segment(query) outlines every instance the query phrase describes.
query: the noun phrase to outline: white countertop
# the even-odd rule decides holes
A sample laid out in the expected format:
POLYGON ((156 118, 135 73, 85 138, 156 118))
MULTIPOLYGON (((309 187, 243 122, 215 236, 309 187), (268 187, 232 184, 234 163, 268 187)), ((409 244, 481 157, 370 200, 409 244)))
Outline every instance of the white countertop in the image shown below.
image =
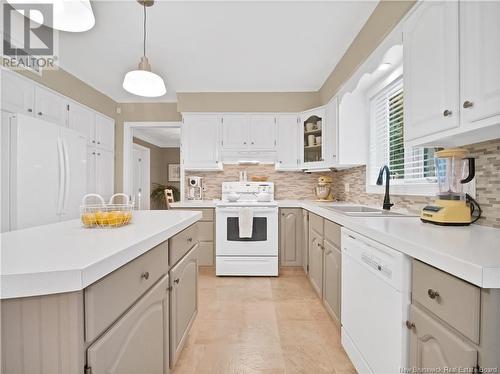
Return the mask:
MULTIPOLYGON (((323 203, 307 200, 277 200, 279 208, 303 208, 397 250, 483 288, 500 288, 500 229, 476 225, 458 227, 448 226, 439 226, 421 222, 419 217, 353 217, 324 208, 326 206, 340 203, 323 203)), ((199 207, 197 206, 185 206, 185 203, 177 203, 179 207, 199 207)), ((210 201, 212 205, 205 205, 202 207, 213 207, 214 202, 210 201)))
POLYGON ((76 291, 81 290, 123 265, 127 263, 201 219, 201 213, 189 211, 159 211, 136 211, 131 224, 120 228, 98 229, 86 229, 82 227, 80 220, 74 220, 5 233, 0 235, 1 245, 1 284, 0 293, 1 299, 76 291))
POLYGON ((173 208, 214 208, 217 202, 221 201, 219 200, 186 200, 186 201, 170 203, 169 205, 173 208))

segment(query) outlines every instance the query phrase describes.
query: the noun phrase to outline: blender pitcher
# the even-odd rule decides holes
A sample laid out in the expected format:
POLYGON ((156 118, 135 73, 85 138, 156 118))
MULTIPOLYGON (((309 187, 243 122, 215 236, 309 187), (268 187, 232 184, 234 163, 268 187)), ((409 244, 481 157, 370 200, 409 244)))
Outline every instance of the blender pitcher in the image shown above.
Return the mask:
POLYGON ((478 220, 481 214, 481 209, 478 203, 469 195, 464 192, 464 184, 469 183, 475 176, 475 159, 468 156, 468 152, 463 149, 458 148, 441 150, 435 153, 435 162, 436 174, 439 191, 437 198, 434 204, 425 206, 422 210, 421 215, 421 221, 442 225, 468 225, 478 220))

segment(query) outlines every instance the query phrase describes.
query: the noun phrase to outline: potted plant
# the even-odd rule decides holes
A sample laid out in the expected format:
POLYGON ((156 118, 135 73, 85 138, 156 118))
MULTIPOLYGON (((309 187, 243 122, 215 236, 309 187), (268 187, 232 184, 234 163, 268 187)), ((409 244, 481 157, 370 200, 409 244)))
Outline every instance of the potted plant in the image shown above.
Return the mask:
POLYGON ((180 200, 180 192, 178 188, 174 186, 169 185, 165 185, 158 183, 153 183, 153 188, 150 195, 152 202, 158 207, 164 209, 167 207, 165 193, 165 189, 171 189, 173 192, 175 202, 180 200))

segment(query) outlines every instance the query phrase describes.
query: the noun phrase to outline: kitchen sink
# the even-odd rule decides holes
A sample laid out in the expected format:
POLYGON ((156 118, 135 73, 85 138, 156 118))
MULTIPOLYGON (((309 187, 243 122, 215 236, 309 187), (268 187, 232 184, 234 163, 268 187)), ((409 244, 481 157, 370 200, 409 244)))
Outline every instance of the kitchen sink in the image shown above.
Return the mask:
POLYGON ((408 214, 391 211, 360 205, 337 205, 335 206, 325 206, 325 208, 339 213, 351 216, 368 217, 376 217, 399 216, 413 216, 410 214, 408 214))

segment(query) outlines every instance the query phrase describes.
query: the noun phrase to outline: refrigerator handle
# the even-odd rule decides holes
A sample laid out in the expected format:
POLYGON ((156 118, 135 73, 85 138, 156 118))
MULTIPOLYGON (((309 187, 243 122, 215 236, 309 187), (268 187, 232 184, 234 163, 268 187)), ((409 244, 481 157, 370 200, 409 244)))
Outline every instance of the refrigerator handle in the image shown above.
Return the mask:
POLYGON ((62 139, 59 137, 57 141, 58 154, 59 170, 58 196, 57 205, 57 209, 56 213, 59 217, 62 213, 63 205, 63 197, 64 191, 63 193, 64 179, 64 163, 62 139))
POLYGON ((62 215, 66 215, 67 211, 69 197, 70 181, 71 174, 70 173, 70 167, 68 151, 66 143, 64 139, 62 140, 64 155, 64 176, 65 174, 64 183, 64 195, 63 206, 62 215))

